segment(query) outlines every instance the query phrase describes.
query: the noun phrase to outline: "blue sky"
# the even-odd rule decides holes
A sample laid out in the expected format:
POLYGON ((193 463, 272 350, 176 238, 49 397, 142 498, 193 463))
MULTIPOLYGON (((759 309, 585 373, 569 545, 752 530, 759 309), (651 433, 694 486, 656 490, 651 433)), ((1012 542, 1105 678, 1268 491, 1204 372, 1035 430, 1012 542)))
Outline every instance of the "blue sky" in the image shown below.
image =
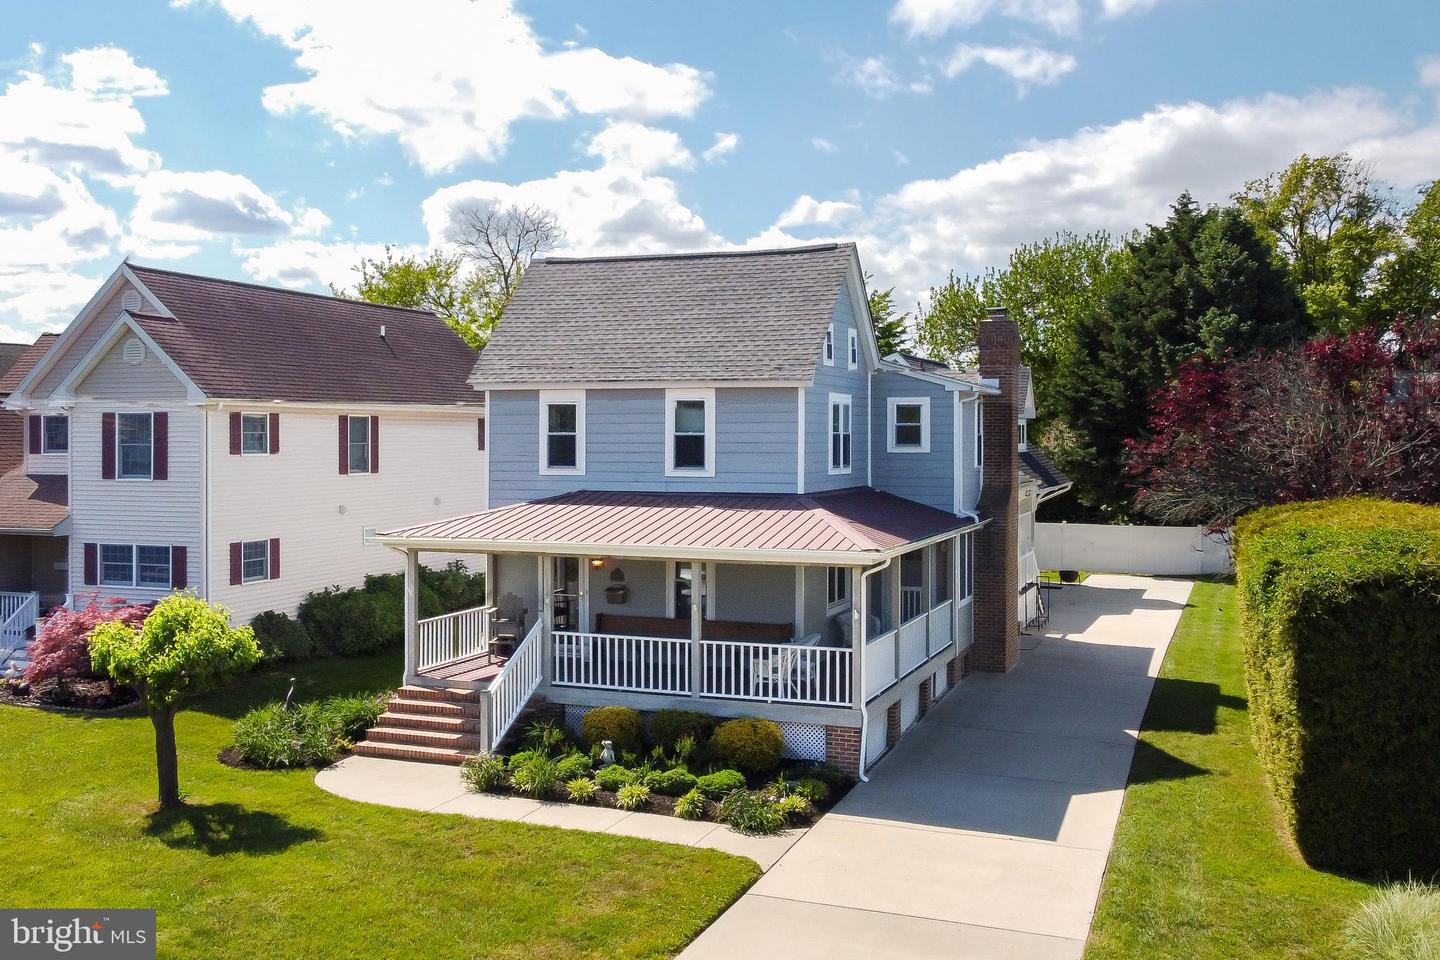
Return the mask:
POLYGON ((891 0, 885 3, 415 2, 302 3, 295 0, 184 0, 176 2, 5 4, 0 74, 0 338, 22 338, 63 325, 121 259, 312 289, 350 282, 349 266, 386 243, 417 251, 447 243, 456 211, 479 204, 538 203, 557 211, 568 252, 646 252, 853 238, 876 276, 910 302, 949 271, 998 264, 1014 245, 1063 229, 1120 231, 1158 218, 1181 189, 1213 203, 1301 152, 1353 151, 1401 191, 1440 175, 1440 8, 1432 2, 1268 2, 1232 0, 891 0))

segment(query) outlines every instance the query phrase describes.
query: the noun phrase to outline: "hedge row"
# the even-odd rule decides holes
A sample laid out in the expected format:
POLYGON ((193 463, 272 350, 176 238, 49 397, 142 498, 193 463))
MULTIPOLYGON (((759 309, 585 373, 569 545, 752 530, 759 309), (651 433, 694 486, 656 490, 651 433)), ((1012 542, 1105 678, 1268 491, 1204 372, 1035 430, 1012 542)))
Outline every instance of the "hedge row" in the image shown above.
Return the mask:
MULTIPOLYGON (((404 619, 403 574, 387 574, 367 576, 362 587, 343 589, 337 586, 308 594, 298 609, 298 621, 271 610, 257 615, 251 623, 267 660, 295 660, 318 656, 372 654, 402 641, 404 619)), ((423 618, 478 606, 485 602, 484 574, 470 573, 463 562, 455 561, 441 569, 420 567, 419 616, 423 618)))
POLYGON ((1428 875, 1440 869, 1440 631, 1440 508, 1356 498, 1268 508, 1246 516, 1235 526, 1236 564, 1245 636, 1245 660, 1254 740, 1300 853, 1314 865, 1351 872, 1428 875))

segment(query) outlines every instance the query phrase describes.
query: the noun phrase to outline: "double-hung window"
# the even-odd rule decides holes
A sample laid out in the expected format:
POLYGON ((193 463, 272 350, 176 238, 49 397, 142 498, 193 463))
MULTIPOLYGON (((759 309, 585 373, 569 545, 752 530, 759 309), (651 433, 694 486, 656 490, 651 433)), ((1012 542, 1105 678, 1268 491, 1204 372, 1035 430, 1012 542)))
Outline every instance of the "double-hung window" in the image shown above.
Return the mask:
POLYGON ((850 571, 848 567, 827 567, 827 609, 832 611, 837 608, 849 603, 850 571))
POLYGON ((1018 445, 1020 450, 1024 451, 1028 450, 1028 421, 1024 419, 1020 419, 1018 426, 1018 445))
POLYGON ((169 588, 172 583, 172 552, 169 546, 119 544, 100 544, 99 548, 100 584, 108 586, 140 586, 169 588))
POLYGON ((246 541, 241 543, 241 582, 246 583, 270 579, 270 540, 259 540, 257 541, 246 541))
POLYGON ((539 460, 541 474, 583 474, 585 470, 585 398, 582 392, 542 391, 540 395, 540 441, 539 460))
POLYGON ((348 416, 347 421, 347 456, 348 472, 352 474, 365 474, 371 472, 371 433, 369 416, 348 416))
POLYGON ((973 534, 967 532, 959 539, 956 560, 960 565, 958 580, 960 593, 959 598, 961 602, 967 601, 973 594, 973 534))
POLYGON ((119 413, 116 417, 117 428, 116 435, 118 469, 116 475, 119 479, 151 479, 153 475, 154 457, 154 444, 153 415, 149 413, 119 413))
POLYGON ((830 456, 829 473, 834 474, 846 474, 851 472, 852 462, 852 403, 850 395, 831 393, 829 397, 830 421, 830 456))
POLYGON ((48 454, 68 452, 69 446, 69 417, 64 415, 45 415, 42 420, 42 445, 41 452, 48 454))
POLYGON ((713 389, 691 390, 672 389, 666 391, 666 475, 713 477, 715 472, 715 395, 713 389))
POLYGON ((930 448, 930 418, 929 397, 891 397, 888 402, 888 416, 887 450, 894 453, 928 453, 930 448))
POLYGON ((858 332, 852 329, 848 331, 848 340, 847 357, 848 369, 852 370, 857 369, 859 364, 858 347, 858 332))
MULTIPOLYGON (((270 453, 269 430, 269 416, 265 414, 243 414, 241 418, 241 451, 242 455, 265 454, 270 453)), ((354 440, 354 421, 362 418, 352 418, 350 442, 353 446, 354 440)), ((355 473, 354 460, 353 448, 350 454, 351 471, 355 473)), ((368 448, 366 452, 366 464, 368 468, 368 448)), ((368 424, 366 442, 368 447, 368 424)))
POLYGON ((983 424, 983 403, 977 399, 975 404, 974 453, 973 463, 975 467, 983 467, 983 445, 984 441, 983 424))
POLYGON ((832 322, 826 329, 824 337, 822 358, 825 365, 830 366, 834 366, 835 350, 835 336, 834 325, 832 322))
POLYGON ((171 569, 171 549, 167 546, 157 546, 137 545, 135 549, 136 553, 136 584, 142 586, 168 587, 172 584, 171 569))

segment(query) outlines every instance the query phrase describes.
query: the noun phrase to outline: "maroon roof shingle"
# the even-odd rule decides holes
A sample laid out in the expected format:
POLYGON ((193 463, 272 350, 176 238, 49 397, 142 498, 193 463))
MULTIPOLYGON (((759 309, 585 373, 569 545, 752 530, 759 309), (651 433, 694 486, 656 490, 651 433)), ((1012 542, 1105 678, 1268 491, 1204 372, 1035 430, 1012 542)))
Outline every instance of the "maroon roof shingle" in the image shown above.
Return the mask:
POLYGON ((583 546, 602 551, 627 550, 690 551, 699 559, 712 552, 824 553, 853 555, 857 563, 868 562, 880 554, 972 525, 974 521, 869 488, 810 495, 582 491, 500 507, 478 514, 428 523, 381 534, 385 538, 414 541, 525 545, 533 549, 583 546))
POLYGON ((0 532, 50 531, 68 517, 68 478, 63 475, 26 475, 21 467, 0 476, 0 532))
POLYGON ((475 360, 475 353, 433 313, 173 272, 130 264, 130 268, 174 315, 174 319, 138 314, 135 320, 209 397, 307 402, 357 402, 447 404, 482 402, 479 394, 466 382, 475 360))
POLYGON ((60 335, 53 333, 45 333, 40 335, 34 343, 27 346, 15 360, 8 366, 0 377, 0 399, 15 391, 14 390, 60 335))

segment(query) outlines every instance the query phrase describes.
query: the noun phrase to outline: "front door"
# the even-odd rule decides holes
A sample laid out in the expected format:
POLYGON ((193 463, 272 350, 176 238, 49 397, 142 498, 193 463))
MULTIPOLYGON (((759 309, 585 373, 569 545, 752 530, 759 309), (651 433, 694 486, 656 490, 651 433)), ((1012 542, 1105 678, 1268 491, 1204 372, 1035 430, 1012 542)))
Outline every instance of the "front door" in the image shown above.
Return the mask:
POLYGON ((579 557, 552 557, 554 587, 551 599, 553 606, 553 626, 556 631, 583 631, 587 629, 583 615, 584 609, 583 565, 579 557))

